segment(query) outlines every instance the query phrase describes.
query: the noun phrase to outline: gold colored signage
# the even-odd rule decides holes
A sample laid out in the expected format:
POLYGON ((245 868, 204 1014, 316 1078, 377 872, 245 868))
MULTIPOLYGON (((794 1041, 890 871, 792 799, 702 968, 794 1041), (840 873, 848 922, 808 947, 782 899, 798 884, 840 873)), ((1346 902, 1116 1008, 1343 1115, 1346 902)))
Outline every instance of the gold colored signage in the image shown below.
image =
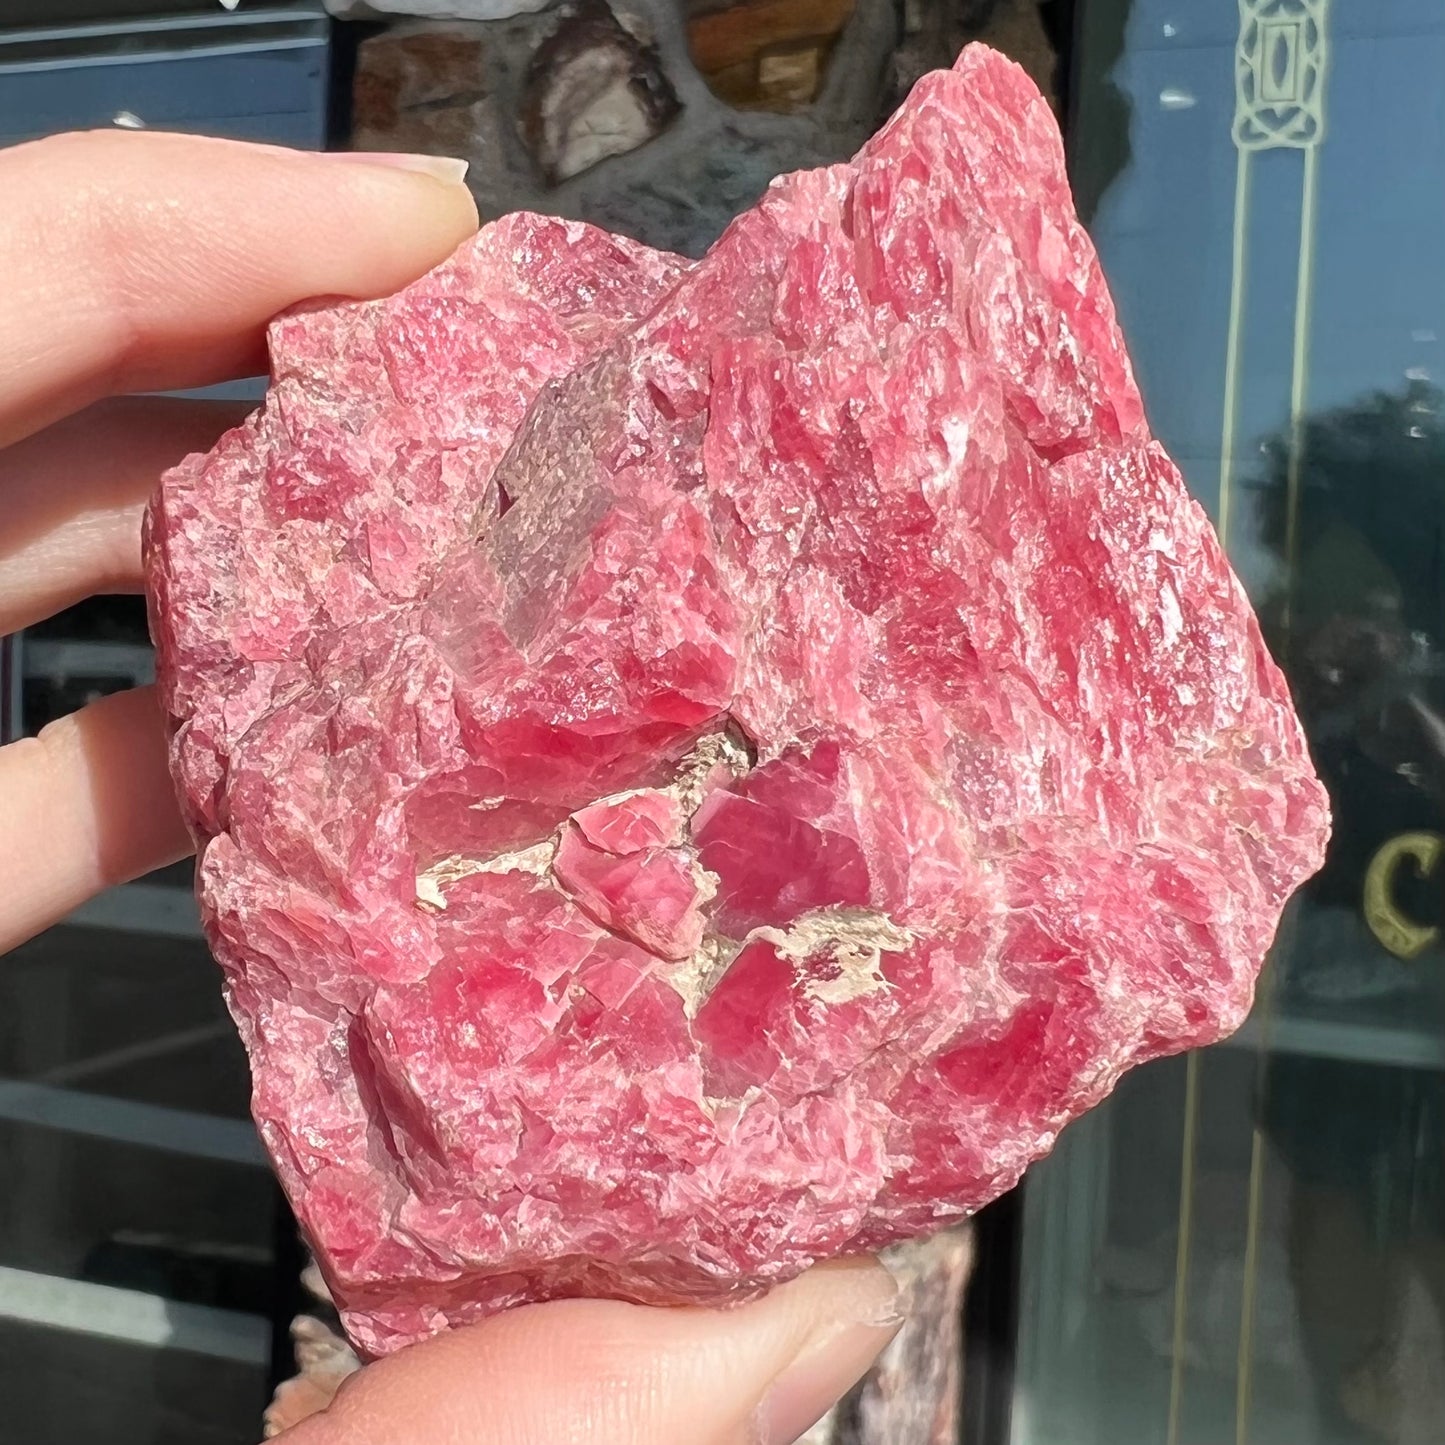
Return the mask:
POLYGON ((1327 0, 1240 0, 1240 28, 1236 56, 1236 99, 1233 138, 1240 150, 1259 150, 1284 147, 1305 148, 1318 144, 1324 131, 1324 82, 1327 52, 1327 0))
POLYGON ((1445 838, 1433 832, 1408 832, 1390 839, 1376 852, 1367 869, 1364 882, 1363 903, 1365 918, 1376 939, 1393 954, 1402 959, 1414 959, 1439 938, 1439 927, 1421 924, 1409 918, 1397 905, 1394 898, 1394 884, 1401 864, 1407 859, 1412 861, 1416 875, 1422 879, 1430 877, 1445 852, 1445 838))

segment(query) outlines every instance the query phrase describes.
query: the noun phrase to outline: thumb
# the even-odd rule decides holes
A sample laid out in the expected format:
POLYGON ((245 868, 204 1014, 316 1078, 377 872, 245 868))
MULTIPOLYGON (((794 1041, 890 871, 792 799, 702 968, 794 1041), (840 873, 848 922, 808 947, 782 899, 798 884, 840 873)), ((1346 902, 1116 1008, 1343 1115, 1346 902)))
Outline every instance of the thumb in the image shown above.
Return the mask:
POLYGON ((615 1302, 574 1300, 521 1308, 481 1324, 459 1329, 369 1366, 347 1381, 329 1408, 284 1434, 285 1445, 566 1445, 678 1445, 790 1445, 858 1380, 899 1327, 897 1287, 889 1274, 874 1261, 858 1259, 822 1265, 752 1304, 724 1310, 650 1308, 615 1302))

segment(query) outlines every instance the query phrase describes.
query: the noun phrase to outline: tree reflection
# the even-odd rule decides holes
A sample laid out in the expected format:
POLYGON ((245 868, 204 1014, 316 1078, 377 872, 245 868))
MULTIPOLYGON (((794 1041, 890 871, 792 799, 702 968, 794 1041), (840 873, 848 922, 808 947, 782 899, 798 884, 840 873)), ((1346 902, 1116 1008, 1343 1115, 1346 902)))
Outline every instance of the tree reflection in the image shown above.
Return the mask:
MULTIPOLYGON (((1411 381, 1399 392, 1377 392, 1355 403, 1310 417, 1302 428, 1299 495, 1289 497, 1290 438, 1278 433, 1263 444, 1261 473, 1250 484, 1261 542, 1280 562, 1259 607, 1267 638, 1288 675, 1337 813, 1337 826, 1326 870, 1311 891, 1316 900, 1357 906, 1360 880, 1369 858, 1386 838, 1407 828, 1436 826, 1445 802, 1445 432, 1442 391, 1423 381, 1411 381)), ((1424 889, 1415 902, 1439 912, 1424 889)))
MULTIPOLYGON (((1303 891, 1294 938, 1278 959, 1281 1010, 1315 1011, 1357 1026, 1384 1011, 1404 1033, 1439 1025, 1420 1008, 1439 968, 1439 946, 1410 965, 1394 959, 1361 924, 1362 886, 1370 860, 1392 836, 1445 828, 1445 434, 1441 390, 1419 379, 1312 417, 1302 427, 1298 494, 1291 498, 1289 436, 1266 441, 1252 491, 1259 538, 1278 563, 1259 603, 1266 633, 1291 682, 1336 816, 1326 869, 1303 891)), ((1420 1410, 1439 1394, 1441 1305, 1445 1303, 1445 1170, 1445 1081, 1439 1071, 1277 1049, 1269 1057, 1260 1120, 1290 1175, 1289 1271, 1324 1425, 1349 1437, 1410 1442, 1438 1439, 1438 1418, 1421 1433, 1420 1410)), ((1421 923, 1445 923, 1445 883, 1401 869, 1395 888, 1400 909, 1421 923)))

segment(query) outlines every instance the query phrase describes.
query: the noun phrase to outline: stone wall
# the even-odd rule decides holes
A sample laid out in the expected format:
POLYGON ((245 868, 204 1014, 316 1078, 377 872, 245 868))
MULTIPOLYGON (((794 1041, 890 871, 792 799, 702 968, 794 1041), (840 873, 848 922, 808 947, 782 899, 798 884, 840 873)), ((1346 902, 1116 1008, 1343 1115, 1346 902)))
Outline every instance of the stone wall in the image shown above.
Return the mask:
MULTIPOLYGON (((985 39, 1020 61, 1046 90, 1052 87, 1053 58, 1035 0, 610 0, 563 0, 541 9, 490 20, 415 20, 396 22, 360 43, 354 85, 354 148, 462 155, 471 163, 471 182, 485 219, 524 208, 583 219, 683 254, 699 255, 778 173, 845 160, 880 125, 921 73, 946 63, 971 39, 985 39)), ((472 0, 446 0, 453 9, 472 0)))

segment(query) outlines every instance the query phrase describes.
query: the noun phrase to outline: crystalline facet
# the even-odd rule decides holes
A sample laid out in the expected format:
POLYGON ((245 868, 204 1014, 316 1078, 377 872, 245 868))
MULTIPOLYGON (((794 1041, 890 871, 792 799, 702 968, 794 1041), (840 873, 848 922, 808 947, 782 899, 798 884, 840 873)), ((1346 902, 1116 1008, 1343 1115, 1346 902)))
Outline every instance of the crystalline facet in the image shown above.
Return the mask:
POLYGON ((785 178, 697 264, 565 221, 513 215, 395 299, 302 310, 273 326, 274 384, 263 412, 167 478, 147 522, 153 614, 178 787, 198 838, 205 923, 255 1069, 255 1116, 355 1340, 374 1354, 522 1300, 595 1293, 646 1301, 738 1299, 823 1257, 934 1229, 1001 1192, 1133 1063, 1217 1038, 1240 1023, 1285 899, 1320 862, 1328 813, 1284 685, 1206 520, 1148 430, 1095 254, 1073 214, 1053 117, 1019 70, 979 47, 927 79, 852 165, 785 178))

